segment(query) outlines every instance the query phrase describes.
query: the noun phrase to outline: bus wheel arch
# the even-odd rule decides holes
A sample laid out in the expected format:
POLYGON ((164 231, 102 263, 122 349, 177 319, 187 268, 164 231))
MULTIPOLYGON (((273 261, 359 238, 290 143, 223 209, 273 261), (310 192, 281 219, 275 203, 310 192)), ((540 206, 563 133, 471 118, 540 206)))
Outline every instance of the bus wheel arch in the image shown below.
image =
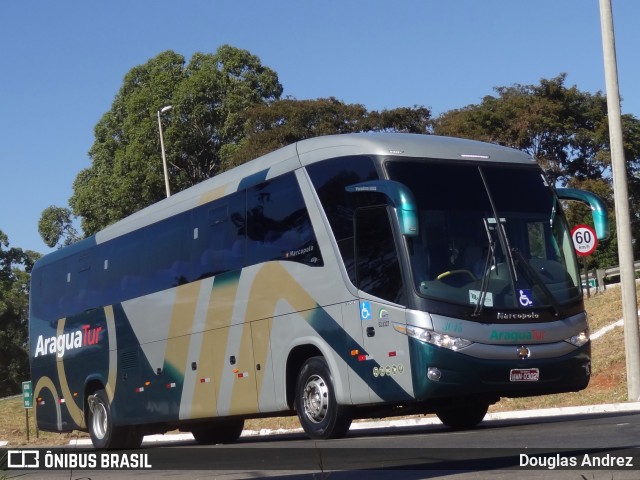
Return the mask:
POLYGON ((317 356, 322 356, 322 353, 316 345, 309 344, 295 346, 289 353, 286 364, 286 401, 289 408, 294 409, 295 405, 296 389, 296 384, 300 370, 306 361, 310 358, 317 356))
POLYGON ((88 400, 89 396, 94 395, 97 391, 105 388, 103 382, 98 379, 94 378, 86 381, 84 391, 84 395, 83 410, 85 427, 88 429, 89 425, 89 404, 88 400))
POLYGON ((86 387, 87 395, 85 396, 86 422, 89 433, 94 447, 100 449, 130 449, 140 447, 143 437, 136 427, 130 426, 119 426, 114 423, 111 403, 105 390, 101 384, 92 383, 86 387))
POLYGON ((301 424, 308 436, 314 439, 326 439, 343 437, 347 432, 351 424, 352 416, 348 406, 339 404, 336 399, 334 379, 324 356, 313 356, 305 361, 297 376, 294 404, 301 424))

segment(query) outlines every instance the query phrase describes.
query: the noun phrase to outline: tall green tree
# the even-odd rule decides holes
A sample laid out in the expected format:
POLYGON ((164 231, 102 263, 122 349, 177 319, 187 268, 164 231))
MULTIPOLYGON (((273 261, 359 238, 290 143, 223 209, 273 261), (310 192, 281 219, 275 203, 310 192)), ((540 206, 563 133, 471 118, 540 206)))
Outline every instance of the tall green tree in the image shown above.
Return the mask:
POLYGON ((29 373, 28 354, 26 346, 28 335, 29 279, 31 270, 35 261, 39 257, 37 253, 16 248, 10 247, 8 238, 0 229, 0 397, 20 392, 21 381, 29 380, 29 373))
POLYGON ((227 168, 240 164, 264 154, 303 139, 324 135, 374 131, 388 131, 414 133, 427 133, 430 126, 430 111, 425 107, 418 106, 379 111, 369 111, 361 104, 346 104, 334 97, 311 100, 282 99, 269 104, 256 105, 244 112, 240 117, 243 124, 245 137, 234 149, 225 165, 227 168))
POLYGON ((497 95, 484 97, 481 103, 446 112, 434 120, 434 132, 438 134, 470 138, 504 145, 522 150, 536 157, 552 181, 564 184, 571 178, 588 179, 600 178, 609 173, 610 163, 607 155, 601 154, 608 148, 607 100, 600 92, 593 94, 581 91, 575 86, 565 87, 566 73, 551 79, 542 79, 539 85, 517 85, 495 88, 497 95))
POLYGON ((78 241, 80 237, 72 221, 73 213, 67 208, 51 206, 44 210, 38 223, 38 231, 46 245, 51 248, 56 246, 61 247, 69 245, 78 241))
POLYGON ((246 51, 224 45, 214 54, 195 53, 187 65, 183 56, 169 50, 128 72, 112 106, 95 126, 95 141, 89 153, 92 165, 77 175, 69 209, 52 206, 43 212, 39 225, 41 236, 49 246, 65 245, 78 239, 71 218, 79 216, 84 234, 92 234, 127 215, 163 198, 165 193, 158 128, 158 111, 171 105, 161 116, 172 192, 180 191, 235 165, 298 140, 319 135, 360 131, 381 130, 427 133, 431 113, 424 107, 401 108, 379 111, 369 111, 361 105, 348 105, 333 98, 303 101, 290 99, 280 100, 282 88, 274 71, 262 65, 259 59, 246 51))
POLYGON ((238 115, 251 105, 272 102, 280 97, 282 88, 274 71, 262 65, 258 58, 246 51, 225 45, 212 54, 196 53, 187 64, 184 57, 172 51, 164 52, 128 72, 110 110, 106 112, 95 127, 95 141, 89 152, 92 165, 79 173, 74 183, 74 192, 70 200, 71 214, 80 217, 83 231, 90 234, 164 197, 165 191, 158 127, 158 111, 169 104, 173 108, 162 115, 170 182, 172 192, 180 191, 217 173, 228 149, 241 140, 242 127, 238 122, 238 115))

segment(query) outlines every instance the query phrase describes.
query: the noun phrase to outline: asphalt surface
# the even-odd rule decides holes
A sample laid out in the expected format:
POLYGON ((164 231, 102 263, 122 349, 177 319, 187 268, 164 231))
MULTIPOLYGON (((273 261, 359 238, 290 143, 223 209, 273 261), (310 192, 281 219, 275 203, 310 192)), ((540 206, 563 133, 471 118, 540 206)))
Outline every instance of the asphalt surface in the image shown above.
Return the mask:
MULTIPOLYGON (((64 480, 68 479, 119 480, 130 478, 203 479, 245 480, 259 478, 282 480, 353 480, 362 478, 369 480, 416 480, 436 478, 451 480, 507 479, 530 480, 552 479, 603 480, 640 480, 640 402, 630 403, 495 413, 487 416, 479 428, 467 431, 451 431, 432 418, 356 422, 347 438, 323 442, 310 441, 299 430, 277 431, 245 431, 243 440, 233 445, 199 446, 187 435, 160 435, 147 437, 144 448, 135 451, 136 455, 149 454, 153 470, 78 470, 74 469, 40 470, 17 469, 9 471, 9 478, 22 478, 30 480, 64 480), (599 455, 633 459, 632 469, 616 468, 591 468, 578 464, 578 469, 518 468, 513 466, 513 458, 520 458, 523 454, 532 458, 593 458, 599 455), (200 470, 202 464, 216 466, 209 470, 200 470)), ((81 444, 66 450, 67 454, 99 454, 90 446, 81 444)), ((121 457, 128 452, 110 453, 121 457)))
MULTIPOLYGON (((640 412, 640 402, 630 402, 628 403, 606 404, 586 406, 553 408, 506 412, 488 413, 482 422, 488 422, 500 420, 546 418, 575 415, 635 412, 640 412)), ((377 421, 357 421, 352 424, 350 431, 361 429, 387 428, 433 425, 438 425, 442 423, 435 417, 381 420, 377 421)), ((152 435, 144 438, 143 444, 163 443, 168 442, 182 442, 193 440, 193 436, 189 433, 176 434, 152 435)), ((242 437, 260 436, 296 433, 304 431, 300 429, 281 429, 277 430, 265 429, 259 431, 251 430, 246 430, 242 433, 242 437)), ((71 441, 71 445, 91 445, 90 439, 80 439, 71 441)))

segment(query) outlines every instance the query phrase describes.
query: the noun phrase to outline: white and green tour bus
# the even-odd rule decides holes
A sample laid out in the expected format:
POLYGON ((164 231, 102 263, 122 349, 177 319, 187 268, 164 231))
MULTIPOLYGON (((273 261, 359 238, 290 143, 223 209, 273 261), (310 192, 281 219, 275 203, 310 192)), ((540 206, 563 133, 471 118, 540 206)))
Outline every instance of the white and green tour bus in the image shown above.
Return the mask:
POLYGON ((502 398, 584 390, 589 381, 591 365, 589 330, 576 258, 561 200, 580 200, 591 206, 598 237, 607 237, 607 214, 602 201, 591 193, 551 186, 533 157, 519 151, 475 141, 413 134, 348 134, 303 140, 223 173, 138 212, 77 243, 41 258, 33 268, 30 309, 30 358, 38 427, 48 431, 88 430, 96 448, 138 447, 145 434, 177 429, 191 431, 199 443, 233 442, 240 436, 246 418, 297 414, 304 430, 312 438, 325 439, 345 435, 353 419, 434 412, 448 427, 469 428, 481 422, 489 406, 502 398))

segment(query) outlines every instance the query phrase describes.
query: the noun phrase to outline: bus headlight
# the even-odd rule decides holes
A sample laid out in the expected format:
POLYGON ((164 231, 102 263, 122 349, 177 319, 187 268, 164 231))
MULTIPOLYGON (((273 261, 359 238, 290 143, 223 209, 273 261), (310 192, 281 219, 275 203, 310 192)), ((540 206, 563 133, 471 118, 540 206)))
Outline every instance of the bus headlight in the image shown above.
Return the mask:
POLYGON ((564 340, 566 341, 577 347, 580 347, 584 345, 589 341, 590 337, 590 333, 588 329, 582 331, 578 334, 564 340))
POLYGON ((410 325, 394 324, 394 329, 400 333, 403 333, 424 343, 428 343, 436 346, 449 349, 455 351, 459 350, 472 344, 472 341, 462 338, 436 332, 422 328, 410 325))

